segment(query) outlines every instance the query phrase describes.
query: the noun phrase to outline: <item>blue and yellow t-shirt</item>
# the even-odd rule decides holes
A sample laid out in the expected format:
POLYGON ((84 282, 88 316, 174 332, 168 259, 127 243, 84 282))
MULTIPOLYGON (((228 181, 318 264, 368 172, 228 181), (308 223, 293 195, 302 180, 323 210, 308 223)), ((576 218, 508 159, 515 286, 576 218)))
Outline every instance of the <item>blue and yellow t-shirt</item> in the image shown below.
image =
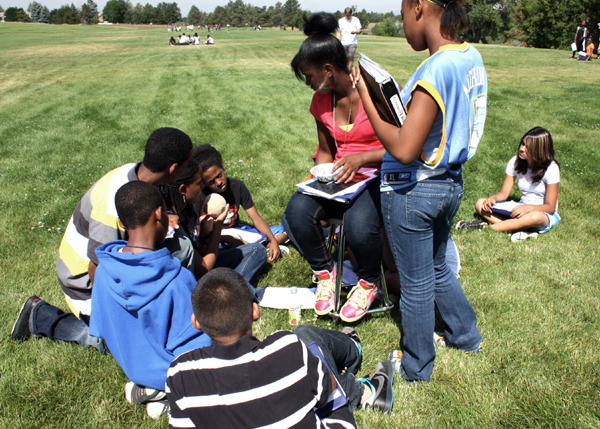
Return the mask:
POLYGON ((441 47, 439 51, 424 61, 403 88, 400 94, 403 103, 409 111, 413 93, 419 86, 429 93, 436 101, 440 109, 431 131, 418 158, 409 165, 403 165, 386 152, 383 158, 381 192, 402 188, 416 182, 446 172, 455 175, 462 173, 462 165, 473 156, 482 137, 486 115, 487 95, 487 77, 481 56, 476 49, 466 43, 458 45, 454 44, 441 47), (407 182, 402 184, 385 185, 386 173, 404 173, 394 175, 406 178, 407 182))

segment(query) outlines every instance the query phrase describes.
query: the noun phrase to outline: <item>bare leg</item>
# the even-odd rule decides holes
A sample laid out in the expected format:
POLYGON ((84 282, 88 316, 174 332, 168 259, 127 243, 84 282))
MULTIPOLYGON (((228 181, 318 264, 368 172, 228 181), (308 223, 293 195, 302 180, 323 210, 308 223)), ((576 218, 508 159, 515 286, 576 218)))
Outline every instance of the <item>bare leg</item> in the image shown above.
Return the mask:
POLYGON ((532 211, 518 218, 510 218, 501 222, 495 223, 490 227, 493 229, 500 232, 513 232, 526 230, 531 228, 540 230, 545 228, 549 223, 548 217, 542 212, 536 211, 532 211))

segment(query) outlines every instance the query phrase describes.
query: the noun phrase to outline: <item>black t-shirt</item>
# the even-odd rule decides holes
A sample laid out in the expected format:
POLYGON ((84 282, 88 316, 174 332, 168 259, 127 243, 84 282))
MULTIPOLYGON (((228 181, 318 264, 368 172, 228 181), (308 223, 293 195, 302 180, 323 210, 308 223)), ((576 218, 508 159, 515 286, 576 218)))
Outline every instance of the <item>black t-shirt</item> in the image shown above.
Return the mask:
MULTIPOLYGON (((229 205, 229 212, 223 224, 224 228, 234 227, 238 226, 239 220, 239 215, 238 213, 240 205, 245 211, 255 206, 254 205, 250 192, 242 180, 227 177, 227 188, 225 192, 221 194, 229 205)), ((212 193, 209 188, 205 187, 203 190, 203 196, 205 197, 212 193)), ((194 206, 199 213, 200 209, 201 200, 194 206)))

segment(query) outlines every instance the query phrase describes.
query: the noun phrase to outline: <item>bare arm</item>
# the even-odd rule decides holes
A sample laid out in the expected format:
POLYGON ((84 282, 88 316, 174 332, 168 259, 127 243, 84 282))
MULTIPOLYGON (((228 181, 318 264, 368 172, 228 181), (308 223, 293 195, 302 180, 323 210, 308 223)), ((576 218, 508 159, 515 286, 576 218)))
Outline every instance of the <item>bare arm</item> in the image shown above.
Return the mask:
POLYGON ((268 225, 264 219, 260 215, 255 207, 250 207, 246 212, 252 221, 256 229, 263 234, 266 235, 269 241, 268 251, 269 253, 269 261, 273 261, 280 258, 280 250, 279 245, 268 225))
POLYGON ((521 204, 514 208, 511 213, 511 218, 518 218, 523 215, 533 211, 538 211, 547 213, 552 214, 555 212, 558 193, 559 183, 547 185, 545 198, 544 200, 544 204, 538 205, 525 204, 521 204))
POLYGON ((219 251, 219 243, 221 239, 221 233, 224 220, 228 213, 229 205, 227 205, 219 216, 213 221, 214 223, 206 244, 202 250, 202 252, 195 251, 194 269, 194 273, 197 279, 198 278, 205 274, 213 268, 219 251))
POLYGON ((492 205, 498 202, 506 201, 514 185, 515 177, 506 174, 500 191, 486 199, 483 204, 482 210, 489 213, 492 213, 492 205))
POLYGON ((90 279, 90 283, 92 284, 94 283, 95 273, 97 266, 94 262, 90 261, 88 267, 88 274, 90 279))

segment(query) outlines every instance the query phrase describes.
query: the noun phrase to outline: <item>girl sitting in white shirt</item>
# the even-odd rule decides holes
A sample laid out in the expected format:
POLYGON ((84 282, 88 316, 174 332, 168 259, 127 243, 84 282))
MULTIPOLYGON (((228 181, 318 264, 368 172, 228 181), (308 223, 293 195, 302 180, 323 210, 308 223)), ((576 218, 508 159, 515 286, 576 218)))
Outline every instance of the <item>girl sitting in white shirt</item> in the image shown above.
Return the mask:
MULTIPOLYGON (((520 141, 517 155, 512 158, 507 165, 505 179, 499 192, 487 198, 482 198, 477 201, 475 206, 477 211, 482 218, 491 224, 491 228, 497 231, 512 232, 511 241, 518 241, 537 237, 538 233, 543 233, 549 230, 561 220, 558 214, 558 193, 560 177, 559 165, 554 156, 553 140, 549 132, 541 127, 535 127, 526 133, 520 141), (516 177, 518 181, 518 186, 523 195, 518 203, 506 201, 514 185, 516 177)), ((469 222, 461 221, 457 223, 456 229, 482 228, 486 224, 478 221, 469 222)))

